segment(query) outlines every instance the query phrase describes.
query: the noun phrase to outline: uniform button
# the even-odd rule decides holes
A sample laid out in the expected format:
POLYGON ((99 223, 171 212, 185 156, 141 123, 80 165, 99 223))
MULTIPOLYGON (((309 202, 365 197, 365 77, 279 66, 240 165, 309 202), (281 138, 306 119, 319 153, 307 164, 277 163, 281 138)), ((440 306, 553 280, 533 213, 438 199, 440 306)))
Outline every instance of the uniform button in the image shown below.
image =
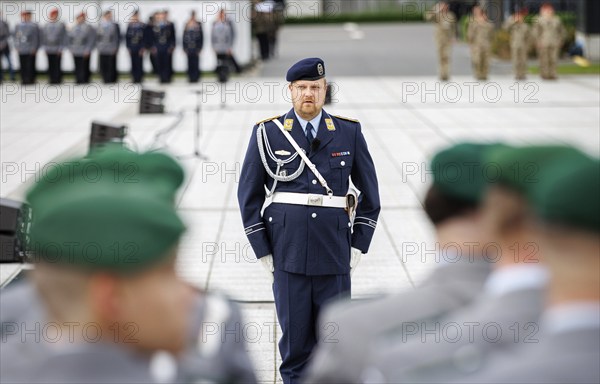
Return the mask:
POLYGON ((317 214, 316 213, 312 213, 311 217, 312 215, 312 218, 316 218, 317 216, 317 214))
POLYGON ((351 222, 348 222, 348 227, 351 227, 351 222))
POLYGON ((312 182, 312 184, 316 185, 317 184, 317 180, 313 179, 312 182))
POLYGON ((346 162, 345 164, 345 161, 341 161, 340 165, 343 166, 345 166, 346 162))
POLYGON ((268 221, 271 222, 272 222, 273 218, 272 220, 272 217, 269 217, 268 221))

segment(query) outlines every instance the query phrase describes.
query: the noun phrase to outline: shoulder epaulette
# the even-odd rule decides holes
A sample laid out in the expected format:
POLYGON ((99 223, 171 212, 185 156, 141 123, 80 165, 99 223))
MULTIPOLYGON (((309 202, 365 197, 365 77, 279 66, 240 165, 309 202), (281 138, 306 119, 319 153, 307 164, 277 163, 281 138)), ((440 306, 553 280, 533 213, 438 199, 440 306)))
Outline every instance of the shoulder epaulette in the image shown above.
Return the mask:
POLYGON ((277 119, 281 117, 283 115, 277 115, 272 117, 271 117, 257 122, 256 125, 260 125, 259 124, 274 120, 275 119, 277 119))
POLYGON ((338 115, 331 115, 333 116, 340 119, 353 122, 358 123, 360 122, 356 119, 346 117, 338 115))

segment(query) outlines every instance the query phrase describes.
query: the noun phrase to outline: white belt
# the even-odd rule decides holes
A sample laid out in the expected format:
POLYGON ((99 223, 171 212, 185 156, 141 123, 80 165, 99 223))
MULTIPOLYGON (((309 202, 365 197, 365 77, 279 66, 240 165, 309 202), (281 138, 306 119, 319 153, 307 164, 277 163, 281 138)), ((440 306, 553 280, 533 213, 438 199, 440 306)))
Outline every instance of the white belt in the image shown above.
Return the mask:
POLYGON ((318 194, 309 194, 286 192, 275 192, 268 200, 268 205, 272 203, 281 203, 298 205, 315 206, 338 208, 346 208, 346 196, 330 196, 318 194))

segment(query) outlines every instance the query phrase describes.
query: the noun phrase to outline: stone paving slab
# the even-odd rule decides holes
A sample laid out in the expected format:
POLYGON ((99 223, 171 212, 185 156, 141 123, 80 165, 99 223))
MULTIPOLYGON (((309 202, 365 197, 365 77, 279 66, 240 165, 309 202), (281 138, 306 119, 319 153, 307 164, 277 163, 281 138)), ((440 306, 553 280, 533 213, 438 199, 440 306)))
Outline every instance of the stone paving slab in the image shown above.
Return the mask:
MULTIPOLYGON (((0 196, 21 199, 36 170, 51 162, 87 152, 91 121, 96 119, 129 125, 128 144, 137 149, 162 148, 175 156, 180 156, 187 177, 176 201, 188 228, 181 244, 178 271, 183 278, 201 288, 222 291, 241 303, 248 347, 262 383, 272 383, 281 379, 275 369, 280 363, 276 343, 281 333, 276 323, 271 287, 261 266, 256 260, 244 236, 236 195, 239 171, 254 122, 287 111, 290 107, 283 82, 274 78, 235 78, 224 89, 211 82, 203 84, 200 151, 209 158, 205 161, 187 156, 193 153, 196 97, 193 91, 199 89, 180 82, 165 87, 149 81, 147 88, 165 90, 168 114, 139 116, 137 112, 139 89, 127 84, 112 87, 91 85, 85 94, 74 85, 65 85, 63 92, 73 89, 74 96, 53 101, 47 96, 35 101, 35 92, 51 92, 42 86, 32 90, 5 83, 0 89, 0 154, 2 173, 0 196), (177 121, 179 112, 183 113, 180 123, 157 142, 156 135, 177 121), (100 88, 100 97, 90 102, 91 91, 100 88)), ((529 103, 523 101, 524 84, 519 85, 521 92, 516 102, 511 87, 516 83, 509 77, 500 77, 487 84, 465 85, 473 80, 464 76, 454 78, 452 83, 438 83, 434 77, 338 77, 334 104, 326 108, 329 112, 359 119, 377 168, 382 204, 382 212, 370 252, 363 259, 353 278, 353 297, 357 299, 410 289, 424 279, 435 264, 431 259, 422 260, 421 253, 435 249, 432 228, 422 210, 421 202, 431 179, 426 163, 435 151, 451 143, 463 140, 491 142, 501 140, 513 144, 570 143, 596 156, 600 155, 600 82, 596 76, 565 77, 555 82, 541 82, 533 77, 528 83, 537 101, 529 103), (444 90, 459 89, 465 93, 470 85, 478 89, 501 89, 502 97, 493 102, 479 92, 471 99, 454 100, 444 90), (435 94, 422 94, 433 88, 435 94)), ((2 275, 13 271, 2 267, 2 275)))

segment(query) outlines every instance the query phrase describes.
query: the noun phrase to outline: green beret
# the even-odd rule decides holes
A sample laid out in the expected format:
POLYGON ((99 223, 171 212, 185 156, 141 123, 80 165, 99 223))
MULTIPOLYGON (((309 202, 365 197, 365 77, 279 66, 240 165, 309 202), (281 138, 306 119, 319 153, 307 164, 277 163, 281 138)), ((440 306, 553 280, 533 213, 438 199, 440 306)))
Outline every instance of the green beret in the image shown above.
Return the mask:
POLYGON ((174 201, 175 195, 183 180, 183 170, 172 158, 160 153, 136 153, 123 148, 110 146, 100 151, 93 152, 88 158, 76 159, 58 164, 39 175, 36 184, 27 192, 27 200, 32 208, 33 218, 30 233, 30 248, 36 259, 48 262, 72 264, 91 270, 110 270, 122 272, 136 272, 168 256, 168 251, 176 245, 185 228, 175 210, 174 201))
POLYGON ((570 162, 566 164, 562 164, 564 168, 569 168, 570 173, 559 172, 548 177, 539 184, 538 198, 534 203, 535 209, 540 218, 549 222, 560 223, 597 232, 600 231, 600 161, 589 159, 589 161, 579 162, 570 162))
POLYGON ((487 185, 486 180, 488 171, 485 161, 486 154, 489 150, 504 146, 500 144, 461 143, 441 151, 434 156, 431 163, 434 185, 442 192, 451 197, 465 201, 475 203, 479 202, 487 185))
POLYGON ((487 153, 486 160, 490 168, 495 168, 496 175, 489 178, 488 182, 503 185, 521 193, 532 202, 536 200, 541 190, 539 186, 549 177, 555 177, 569 171, 573 165, 590 160, 589 157, 573 147, 557 145, 547 145, 547 146, 501 147, 494 148, 487 153))

